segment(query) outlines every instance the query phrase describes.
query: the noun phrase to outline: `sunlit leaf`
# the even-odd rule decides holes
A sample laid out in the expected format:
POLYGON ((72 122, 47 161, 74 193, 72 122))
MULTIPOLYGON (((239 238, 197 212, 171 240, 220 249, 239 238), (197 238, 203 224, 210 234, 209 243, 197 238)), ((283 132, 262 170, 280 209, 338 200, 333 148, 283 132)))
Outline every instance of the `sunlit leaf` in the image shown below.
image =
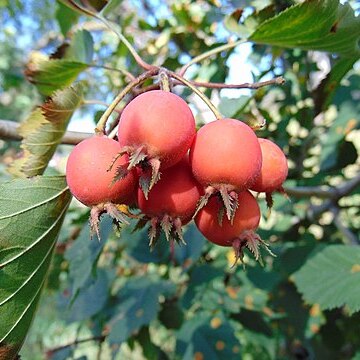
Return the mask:
POLYGON ((289 8, 282 12, 278 15, 262 23, 249 38, 253 42, 278 46, 282 47, 299 48, 307 50, 317 50, 330 52, 352 57, 360 55, 358 41, 360 37, 360 18, 355 16, 352 8, 348 3, 342 4, 337 0, 308 0, 289 8))
POLYGON ((55 243, 62 224, 65 213, 71 199, 71 195, 66 186, 64 177, 37 177, 30 179, 19 179, 4 183, 0 187, 0 325, 0 353, 3 359, 8 359, 17 354, 25 338, 35 312, 51 259, 55 243))
POLYGON ((40 92, 44 95, 50 96, 55 91, 70 85, 77 79, 78 75, 88 67, 88 65, 78 61, 73 61, 62 59, 57 59, 49 60, 42 57, 34 56, 27 65, 25 72, 27 79, 37 87, 40 92))

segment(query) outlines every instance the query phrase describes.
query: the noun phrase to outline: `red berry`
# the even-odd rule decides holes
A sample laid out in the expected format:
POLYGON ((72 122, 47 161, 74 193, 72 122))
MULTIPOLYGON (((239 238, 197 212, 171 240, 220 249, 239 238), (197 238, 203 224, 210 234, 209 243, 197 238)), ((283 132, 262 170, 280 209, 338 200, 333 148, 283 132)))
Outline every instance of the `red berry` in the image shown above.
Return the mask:
POLYGON ((146 199, 140 188, 138 191, 138 205, 141 211, 151 219, 152 227, 160 226, 165 232, 168 238, 174 238, 183 242, 181 231, 181 225, 188 223, 191 219, 194 213, 202 191, 200 184, 196 180, 193 175, 189 163, 187 155, 185 158, 173 166, 163 171, 160 180, 156 183, 146 199), (173 232, 175 236, 170 233, 173 232))
POLYGON ((110 171, 108 169, 113 159, 120 152, 120 146, 118 142, 103 136, 94 136, 84 140, 74 147, 68 159, 66 169, 66 179, 71 192, 79 201, 88 206, 96 205, 110 202, 119 204, 126 203, 132 199, 136 184, 136 177, 134 172, 130 172, 123 179, 112 184, 116 171, 116 167, 127 163, 128 159, 127 154, 118 159, 110 171))
POLYGON ((243 251, 246 246, 254 255, 256 260, 261 259, 259 247, 262 246, 272 255, 273 255, 268 246, 255 232, 259 224, 261 215, 259 207, 256 200, 249 191, 245 191, 238 194, 238 201, 239 207, 233 219, 233 223, 223 216, 223 205, 218 197, 212 197, 207 205, 199 211, 195 218, 195 223, 200 231, 209 241, 221 246, 233 246, 235 253, 235 263, 238 259, 243 260, 243 251), (221 219, 219 224, 219 214, 221 219))
POLYGON ((218 189, 220 185, 225 185, 228 191, 241 191, 250 187, 260 172, 262 160, 260 145, 254 132, 249 126, 242 122, 234 119, 222 119, 207 124, 199 130, 190 151, 190 161, 194 175, 203 186, 211 186, 218 189))
POLYGON ((155 184, 152 190, 149 194, 147 201, 143 193, 139 188, 138 193, 138 205, 144 214, 151 216, 160 217, 164 215, 168 215, 173 218, 180 218, 184 224, 190 221, 195 210, 198 201, 201 195, 201 187, 193 176, 187 157, 172 167, 165 170, 162 174, 161 178, 157 184, 155 184))
POLYGON ((236 212, 235 216, 233 220, 233 224, 225 217, 223 218, 221 223, 219 223, 219 210, 221 212, 222 204, 218 197, 212 197, 206 206, 199 211, 195 218, 195 223, 202 234, 210 241, 218 245, 225 246, 232 246, 235 239, 242 235, 242 233, 248 230, 255 231, 258 227, 261 215, 257 201, 250 192, 245 191, 238 194, 239 207, 236 212))
POLYGON ((154 90, 142 94, 138 96, 127 105, 121 115, 119 126, 118 137, 121 147, 128 147, 133 154, 140 149, 146 156, 148 160, 155 158, 161 161, 161 169, 167 168, 175 164, 183 158, 192 144, 195 134, 195 121, 192 113, 186 102, 180 97, 170 92, 159 90, 154 90))
POLYGON ((280 189, 288 174, 288 169, 287 160, 282 150, 273 142, 267 139, 259 138, 259 142, 261 147, 263 161, 261 171, 255 182, 251 187, 252 190, 259 192, 263 192, 270 193, 276 190, 280 189))

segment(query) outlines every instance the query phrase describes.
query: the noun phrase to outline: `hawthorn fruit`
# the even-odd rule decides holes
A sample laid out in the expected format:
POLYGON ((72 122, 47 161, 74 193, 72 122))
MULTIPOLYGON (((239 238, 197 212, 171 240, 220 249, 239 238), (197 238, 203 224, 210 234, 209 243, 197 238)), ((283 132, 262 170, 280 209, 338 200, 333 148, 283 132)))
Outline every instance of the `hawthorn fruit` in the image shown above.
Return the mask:
POLYGON ((161 178, 154 186, 146 199, 143 192, 139 187, 137 200, 139 209, 144 213, 151 223, 150 232, 149 230, 150 245, 153 245, 159 234, 159 229, 163 230, 166 236, 167 240, 173 240, 184 243, 181 227, 191 220, 202 192, 202 188, 193 175, 188 160, 188 155, 179 162, 173 166, 163 171, 161 178))
POLYGON ((259 192, 271 193, 281 188, 288 174, 288 169, 287 160, 285 155, 278 145, 271 141, 263 138, 258 138, 262 153, 262 165, 260 174, 250 188, 252 190, 259 192))
POLYGON ((190 108, 182 98, 170 92, 159 90, 153 90, 142 94, 138 96, 125 107, 121 115, 118 132, 118 140, 122 149, 122 153, 128 153, 130 159, 126 170, 129 170, 137 166, 142 168, 142 175, 139 183, 146 197, 153 186, 159 179, 161 171, 174 165, 182 159, 188 151, 192 143, 196 133, 195 124, 195 120, 190 108))
POLYGON ((248 191, 243 191, 238 194, 239 207, 232 222, 224 216, 224 207, 220 198, 215 196, 210 199, 206 206, 199 211, 195 218, 195 223, 197 227, 207 240, 217 245, 224 246, 233 247, 236 261, 243 258, 243 251, 246 246, 254 255, 257 261, 260 257, 259 246, 262 245, 270 252, 267 245, 255 231, 258 227, 261 216, 260 210, 257 202, 253 195, 248 191))
POLYGON ((114 164, 113 168, 109 171, 109 165, 113 159, 120 151, 120 146, 118 142, 103 136, 93 136, 82 141, 74 147, 68 158, 66 169, 66 180, 71 192, 81 203, 92 208, 90 221, 92 230, 99 234, 98 225, 101 214, 106 212, 117 221, 122 222, 127 222, 116 205, 119 204, 129 204, 133 199, 133 195, 136 188, 136 173, 133 171, 128 172, 126 176, 120 180, 115 182, 113 181, 116 174, 116 167, 122 166, 128 162, 128 156, 124 155, 118 158, 114 164))
POLYGON ((220 192, 222 198, 226 209, 226 213, 229 220, 233 220, 238 203, 238 193, 247 189, 252 185, 260 173, 262 162, 262 156, 259 142, 253 130, 243 122, 233 119, 222 119, 206 124, 198 131, 193 144, 190 150, 190 162, 194 176, 205 187, 205 194, 199 204, 198 210, 206 204, 211 195, 220 192))

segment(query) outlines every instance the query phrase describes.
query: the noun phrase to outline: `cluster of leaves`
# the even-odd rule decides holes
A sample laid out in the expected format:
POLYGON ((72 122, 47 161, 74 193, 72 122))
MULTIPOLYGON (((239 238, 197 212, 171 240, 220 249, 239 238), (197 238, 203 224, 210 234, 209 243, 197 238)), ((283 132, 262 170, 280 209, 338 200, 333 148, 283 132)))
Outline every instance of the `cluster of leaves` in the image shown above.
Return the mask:
MULTIPOLYGON (((125 1, 88 1, 71 2, 83 7, 87 4, 90 14, 102 9, 102 15, 120 25, 130 41, 136 44, 143 59, 173 69, 180 67, 184 61, 222 44, 224 33, 252 40, 253 50, 249 61, 261 66, 254 75, 254 80, 260 80, 267 75, 283 75, 287 81, 283 87, 261 89, 251 94, 233 98, 220 97, 219 108, 223 115, 238 118, 261 116, 267 119, 267 127, 260 136, 271 138, 287 152, 291 169, 287 186, 291 202, 276 195, 272 215, 262 221, 260 236, 272 241, 276 259, 266 258, 264 269, 246 257, 247 272, 229 267, 233 260, 227 249, 211 247, 190 225, 183 233, 188 246, 170 248, 164 240, 150 253, 144 231, 132 232, 133 224, 114 234, 110 220, 104 217, 101 228, 102 242, 89 241, 88 214, 75 203, 68 209, 71 198, 62 176, 49 176, 48 164, 56 150, 69 151, 60 144, 70 118, 92 97, 105 102, 111 99, 125 82, 129 73, 136 74, 140 69, 122 42, 114 42, 112 34, 89 32, 95 21, 65 6, 69 1, 58 2, 56 13, 61 33, 66 38, 49 57, 33 51, 25 73, 44 101, 21 126, 23 156, 12 165, 11 172, 21 178, 0 185, 0 355, 10 358, 18 353, 27 333, 42 291, 41 305, 22 353, 45 353, 51 359, 65 359, 78 356, 93 358, 95 352, 104 358, 141 356, 147 359, 237 359, 245 355, 263 359, 302 358, 355 358, 360 345, 358 336, 360 303, 357 288, 360 277, 360 249, 355 231, 360 225, 358 180, 359 166, 359 144, 356 140, 360 125, 358 94, 360 75, 358 70, 351 70, 359 57, 360 22, 349 4, 343 5, 334 0, 304 2, 291 7, 291 1, 251 1, 252 8, 234 9, 230 2, 220 9, 214 1, 165 4, 157 12, 147 1, 137 12, 125 1), (329 64, 330 71, 319 84, 315 75, 321 65, 316 55, 329 64), (308 50, 328 51, 333 54, 313 53, 308 50), (83 26, 81 30, 74 30, 78 22, 83 26)), ((228 72, 228 54, 192 67, 191 78, 198 81, 224 82, 228 72)), ((29 89, 22 78, 15 84, 5 76, 6 91, 29 89)), ((15 19, 20 10, 9 5, 15 19)), ((8 60, 4 73, 10 75, 8 60)), ((195 109, 201 122, 201 109, 195 109)))

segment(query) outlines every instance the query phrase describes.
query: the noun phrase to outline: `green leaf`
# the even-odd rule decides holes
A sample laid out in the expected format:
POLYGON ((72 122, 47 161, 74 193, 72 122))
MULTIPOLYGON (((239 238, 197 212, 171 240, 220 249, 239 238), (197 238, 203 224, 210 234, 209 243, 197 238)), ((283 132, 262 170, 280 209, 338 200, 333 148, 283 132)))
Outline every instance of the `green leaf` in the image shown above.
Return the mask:
POLYGON ((253 42, 291 48, 299 48, 307 50, 317 50, 340 54, 349 57, 358 57, 360 53, 358 42, 360 35, 360 17, 355 17, 354 12, 349 4, 340 4, 338 0, 309 0, 291 7, 282 12, 278 15, 262 23, 257 29, 248 39, 253 42))
POLYGON ((42 174, 46 168, 65 132, 68 123, 73 113, 80 103, 82 99, 82 93, 81 86, 77 85, 55 93, 51 99, 41 107, 32 112, 29 118, 22 123, 19 128, 19 134, 24 137, 21 144, 23 152, 22 156, 14 161, 9 168, 9 172, 18 177, 28 177, 42 174))
POLYGON ((60 2, 78 13, 82 15, 95 16, 95 13, 88 9, 84 7, 79 5, 76 1, 77 0, 57 0, 60 2))
POLYGON ((88 31, 84 30, 78 30, 74 35, 72 39, 69 47, 66 52, 66 59, 77 62, 85 63, 87 64, 92 62, 94 49, 94 43, 93 39, 91 35, 88 31))
POLYGON ((346 306, 350 314, 360 310, 360 300, 358 286, 360 279, 360 248, 354 246, 338 245, 331 245, 326 248, 307 261, 299 271, 294 274, 294 280, 299 292, 301 293, 306 301, 311 304, 319 304, 320 308, 324 310, 331 309, 338 307, 346 306))
POLYGON ((241 359, 240 352, 240 343, 234 335, 234 330, 230 323, 225 318, 222 314, 218 314, 213 317, 205 314, 196 314, 196 316, 184 323, 184 324, 177 334, 176 352, 183 360, 202 359, 210 359, 214 360, 219 359, 237 360, 241 359))
POLYGON ((0 325, 0 353, 3 359, 8 359, 17 354, 25 338, 35 312, 51 259, 54 246, 60 230, 66 211, 71 199, 64 177, 36 177, 31 179, 19 179, 4 183, 0 187, 0 325))
POLYGON ((101 14, 105 17, 106 17, 114 12, 120 4, 121 4, 122 0, 110 0, 106 3, 108 4, 102 9, 101 14))
POLYGON ((79 16, 77 12, 74 11, 70 8, 59 2, 57 4, 56 12, 55 17, 56 15, 56 20, 58 21, 60 29, 65 38, 68 32, 71 28, 77 21, 79 16))
POLYGON ((62 59, 48 60, 43 58, 39 59, 34 58, 27 66, 25 73, 28 80, 35 85, 42 94, 49 97, 55 91, 70 85, 77 79, 78 75, 88 67, 88 65, 81 62, 62 59))
POLYGON ((143 326, 148 324, 156 317, 159 310, 159 296, 165 293, 174 292, 173 285, 166 281, 160 280, 154 280, 149 277, 144 277, 133 278, 129 280, 119 292, 117 301, 118 305, 115 310, 115 314, 108 325, 110 330, 108 339, 110 343, 114 343, 118 344, 125 341, 143 326))
POLYGON ((104 269, 98 269, 96 278, 92 278, 87 281, 84 288, 79 293, 75 300, 71 303, 70 307, 69 312, 65 313, 66 319, 71 322, 82 321, 88 320, 92 316, 100 312, 105 306, 108 300, 109 296, 110 280, 109 275, 104 269))
POLYGON ((97 261, 102 250, 106 243, 109 236, 112 232, 112 220, 108 216, 101 219, 100 226, 100 231, 101 241, 98 241, 95 237, 91 240, 90 233, 90 228, 88 224, 85 225, 76 241, 69 247, 67 249, 65 253, 65 258, 69 263, 69 275, 72 282, 72 296, 75 297, 80 289, 82 289, 88 281, 92 279, 92 274, 97 263, 97 261))

